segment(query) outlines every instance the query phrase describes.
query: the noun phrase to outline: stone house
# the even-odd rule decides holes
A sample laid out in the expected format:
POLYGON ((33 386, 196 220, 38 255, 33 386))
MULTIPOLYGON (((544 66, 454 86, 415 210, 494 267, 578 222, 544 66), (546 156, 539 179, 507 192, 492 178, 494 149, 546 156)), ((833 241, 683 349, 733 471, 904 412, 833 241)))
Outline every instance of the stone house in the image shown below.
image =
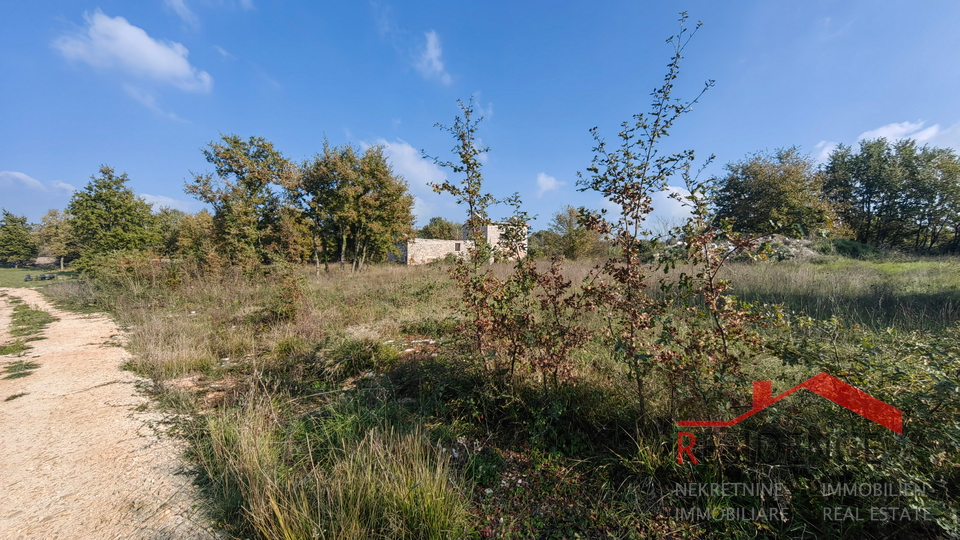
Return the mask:
MULTIPOLYGON (((415 238, 400 246, 400 255, 396 260, 401 263, 409 265, 427 264, 444 258, 451 254, 457 257, 464 257, 474 245, 472 240, 444 240, 415 238)), ((493 223, 483 228, 483 234, 486 241, 497 249, 506 252, 505 246, 500 243, 504 223, 493 223)), ((522 250, 521 256, 526 255, 526 244, 522 250)), ((505 258, 512 259, 515 257, 509 255, 505 258)))

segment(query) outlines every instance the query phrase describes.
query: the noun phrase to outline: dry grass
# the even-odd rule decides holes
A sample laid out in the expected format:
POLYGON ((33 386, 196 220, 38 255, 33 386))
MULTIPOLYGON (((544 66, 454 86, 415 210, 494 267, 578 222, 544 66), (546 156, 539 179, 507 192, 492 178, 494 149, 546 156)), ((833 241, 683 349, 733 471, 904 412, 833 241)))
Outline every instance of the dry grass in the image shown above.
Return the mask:
POLYGON ((292 466, 282 458, 284 437, 278 419, 283 415, 264 393, 254 395, 240 408, 220 411, 207 419, 207 435, 199 442, 201 462, 223 501, 242 501, 242 509, 252 527, 261 537, 291 539, 314 538, 446 539, 463 537, 471 526, 465 495, 453 482, 455 475, 449 463, 449 457, 431 446, 423 432, 417 429, 405 434, 389 429, 370 429, 358 440, 352 440, 346 432, 333 439, 306 432, 298 439, 300 460, 292 466))
MULTIPOLYGON (((277 275, 246 276, 232 271, 211 275, 185 273, 174 288, 144 288, 144 280, 128 289, 99 289, 86 283, 68 283, 47 289, 69 304, 108 306, 131 331, 132 368, 155 379, 166 403, 195 417, 186 431, 192 442, 192 453, 205 472, 211 494, 221 507, 221 518, 237 536, 272 538, 469 538, 478 522, 497 515, 537 533, 545 529, 526 503, 512 514, 502 505, 534 497, 549 515, 574 514, 575 531, 592 531, 604 519, 608 531, 646 520, 616 501, 621 489, 571 487, 563 498, 552 483, 541 492, 500 491, 498 453, 464 451, 456 462, 430 442, 449 448, 464 441, 505 449, 560 448, 569 453, 588 452, 587 461, 571 460, 590 474, 609 474, 610 469, 591 469, 590 460, 608 461, 652 478, 676 478, 668 440, 639 432, 632 387, 623 367, 597 339, 575 354, 574 384, 546 393, 533 368, 521 368, 513 380, 498 379, 457 339, 455 302, 460 295, 443 267, 407 267, 388 265, 356 274, 335 270, 317 276, 312 268, 301 269, 303 296, 290 307, 291 317, 277 317, 276 307, 282 285, 277 275), (594 508, 587 517, 561 501, 579 500, 576 508, 594 508), (488 485, 498 491, 494 501, 481 494, 488 485), (484 471, 485 485, 466 471, 484 471)), ((819 264, 789 262, 733 265, 725 273, 743 300, 786 303, 788 308, 823 318, 837 316, 858 323, 933 326, 957 321, 954 297, 960 283, 960 265, 849 263, 832 260, 819 264)), ((808 376, 806 366, 785 367, 780 359, 763 357, 748 366, 753 376, 787 387, 808 376)), ((576 283, 593 271, 594 261, 565 262, 564 274, 576 283)), ((669 395, 652 395, 652 403, 665 409, 669 395)), ((505 278, 511 265, 495 265, 493 272, 505 278)))

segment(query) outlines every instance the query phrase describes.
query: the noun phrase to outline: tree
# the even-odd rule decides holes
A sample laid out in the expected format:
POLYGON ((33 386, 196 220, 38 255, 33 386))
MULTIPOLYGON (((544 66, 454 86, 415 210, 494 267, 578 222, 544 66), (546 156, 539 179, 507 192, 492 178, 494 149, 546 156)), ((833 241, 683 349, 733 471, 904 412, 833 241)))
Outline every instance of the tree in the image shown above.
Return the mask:
POLYGON ((790 229, 805 236, 818 230, 830 227, 832 222, 829 206, 821 197, 821 178, 811 157, 801 154, 797 147, 776 150, 771 154, 759 152, 746 159, 726 164, 727 175, 715 180, 716 218, 732 220, 734 231, 758 233, 781 233, 790 229))
POLYGON ((180 223, 179 232, 177 239, 176 251, 180 256, 215 267, 223 265, 226 261, 221 259, 215 244, 215 229, 213 217, 206 209, 197 213, 184 216, 180 223))
POLYGON ((183 221, 187 215, 185 212, 167 207, 162 207, 155 215, 157 230, 160 237, 159 250, 161 254, 167 257, 171 257, 176 254, 183 221))
POLYGON ((570 205, 554 214, 548 232, 553 234, 547 235, 543 238, 547 243, 549 252, 573 260, 600 255, 606 250, 600 233, 581 222, 579 212, 570 205))
POLYGON ((528 254, 532 259, 555 258, 562 254, 555 248, 560 244, 560 240, 555 232, 548 230, 542 230, 531 233, 528 243, 528 254))
POLYGON ((380 260, 390 252, 396 252, 397 244, 411 238, 414 233, 414 218, 412 213, 414 201, 403 178, 394 174, 384 154, 382 145, 367 148, 360 162, 360 168, 362 184, 356 206, 357 210, 357 218, 354 249, 354 269, 361 270, 369 252, 371 259, 380 260))
POLYGON ((296 175, 296 167, 272 146, 271 142, 261 137, 251 137, 245 140, 236 135, 224 135, 220 143, 208 143, 209 149, 202 150, 207 162, 215 166, 215 175, 208 173, 193 175, 193 181, 185 184, 185 192, 212 206, 215 237, 218 248, 230 263, 251 267, 270 260, 270 251, 277 251, 282 242, 277 225, 281 200, 272 188, 288 185, 296 175))
POLYGON ((295 182, 291 182, 287 187, 290 198, 297 201, 311 223, 315 257, 318 269, 322 257, 324 262, 328 263, 333 260, 334 253, 338 253, 341 269, 344 265, 350 233, 350 224, 355 218, 352 204, 359 182, 357 171, 358 160, 355 149, 349 144, 341 148, 331 146, 328 141, 324 140, 322 155, 315 155, 312 161, 305 162, 295 182))
POLYGON ((443 160, 427 155, 425 151, 421 152, 424 158, 432 159, 439 166, 451 169, 456 174, 464 174, 463 178, 458 185, 447 180, 438 184, 430 184, 436 193, 450 193, 456 200, 457 204, 466 204, 468 216, 463 226, 466 238, 474 242, 475 247, 471 252, 471 258, 475 267, 489 260, 491 252, 483 233, 484 227, 490 224, 487 208, 498 201, 491 194, 483 192, 481 166, 479 156, 489 151, 487 147, 476 145, 475 134, 482 117, 474 119, 474 98, 467 103, 457 100, 464 117, 456 116, 452 126, 445 126, 438 123, 434 125, 453 135, 458 144, 451 150, 459 157, 458 161, 443 160))
POLYGON ((67 207, 68 221, 77 251, 82 258, 117 250, 141 250, 157 245, 160 239, 155 224, 155 217, 151 211, 151 205, 138 196, 126 185, 129 180, 126 173, 116 176, 113 169, 102 165, 99 177, 93 177, 84 189, 74 193, 67 207))
POLYGON ((954 250, 955 242, 949 239, 950 231, 957 237, 956 222, 957 209, 960 205, 960 158, 951 150, 917 145, 916 141, 907 139, 891 143, 885 139, 863 140, 858 151, 843 145, 834 150, 825 168, 824 193, 836 209, 839 217, 856 241, 867 244, 924 251, 939 249, 954 250))
POLYGON ((6 263, 13 263, 17 268, 26 261, 36 256, 38 248, 31 235, 30 227, 28 226, 26 217, 16 215, 2 208, 2 218, 0 218, 0 260, 6 263))
POLYGON ((300 175, 286 186, 290 198, 296 201, 312 225, 317 266, 322 259, 328 263, 336 257, 342 268, 350 258, 354 270, 361 270, 367 260, 379 260, 413 234, 413 198, 402 178, 394 174, 380 146, 369 147, 362 153, 351 145, 333 147, 325 140, 322 154, 303 164, 300 175))
POLYGON ((34 240, 38 244, 40 256, 56 257, 60 259, 61 271, 64 265, 64 259, 76 256, 69 217, 56 209, 51 209, 41 218, 41 222, 33 231, 34 240))
POLYGON ((462 240, 462 224, 451 222, 441 217, 432 217, 426 225, 419 230, 418 237, 426 239, 462 240))
POLYGON ((896 202, 901 190, 900 180, 894 169, 892 151, 885 139, 861 141, 860 152, 853 152, 850 146, 840 145, 832 152, 825 170, 824 190, 829 200, 833 202, 844 225, 850 229, 858 242, 878 245, 890 236, 890 228, 894 227, 896 202))

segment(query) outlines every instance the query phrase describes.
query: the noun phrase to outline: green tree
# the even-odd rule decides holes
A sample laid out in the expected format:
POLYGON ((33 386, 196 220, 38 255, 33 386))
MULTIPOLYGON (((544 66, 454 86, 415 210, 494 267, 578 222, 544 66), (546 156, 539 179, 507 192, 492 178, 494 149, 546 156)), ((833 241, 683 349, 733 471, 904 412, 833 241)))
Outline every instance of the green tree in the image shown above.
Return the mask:
POLYGON ((556 248, 562 243, 558 234, 550 230, 542 230, 531 233, 528 244, 528 254, 531 258, 538 259, 559 257, 562 253, 556 248))
POLYGON ((549 246, 548 251, 556 255, 560 255, 572 260, 601 255, 606 251, 600 233, 582 223, 579 211, 570 205, 554 214, 548 232, 553 233, 544 237, 549 246))
POLYGON ((273 188, 290 184, 296 176, 296 167, 272 146, 271 142, 261 137, 251 137, 245 140, 236 135, 224 135, 219 143, 212 142, 202 151, 207 161, 215 167, 215 173, 193 174, 193 181, 185 184, 185 192, 212 206, 216 245, 228 262, 250 268, 271 259, 270 254, 282 243, 277 225, 281 200, 273 188))
POLYGON ((421 228, 418 233, 418 238, 429 239, 462 240, 462 224, 451 222, 441 217, 432 217, 426 225, 421 228))
POLYGON ((67 212, 74 245, 82 259, 117 250, 141 250, 156 246, 160 240, 154 216, 151 211, 151 205, 138 196, 127 186, 128 178, 125 172, 118 177, 112 168, 102 165, 99 177, 94 176, 84 189, 75 192, 68 205, 67 212))
POLYGON ((843 223, 851 232, 855 240, 862 243, 878 245, 888 239, 892 228, 898 227, 894 224, 898 197, 902 191, 901 180, 893 165, 892 150, 885 139, 862 141, 858 152, 854 152, 850 146, 840 145, 833 151, 825 168, 824 192, 834 205, 843 223))
POLYGON ((179 233, 177 237, 176 251, 178 255, 200 263, 215 267, 224 265, 228 262, 221 257, 216 248, 215 237, 215 229, 213 217, 206 209, 202 211, 184 216, 179 225, 179 233))
POLYGON ((746 159, 726 164, 727 175, 715 180, 716 184, 714 195, 717 219, 731 219, 734 231, 759 233, 780 233, 791 230, 805 236, 821 229, 830 228, 832 221, 829 206, 822 198, 821 179, 813 159, 801 153, 797 147, 776 150, 773 154, 760 152, 746 159))
POLYGON ((18 216, 2 208, 2 218, 0 218, 0 261, 7 263, 13 263, 17 267, 37 255, 38 247, 32 236, 25 216, 18 216))
POLYGON ((410 238, 415 234, 413 211, 414 199, 402 177, 395 175, 380 146, 373 146, 365 151, 360 163, 360 168, 362 184, 356 206, 357 216, 354 250, 354 268, 359 271, 368 259, 368 254, 371 260, 383 260, 388 252, 397 252, 397 244, 410 238))
POLYGON ((491 223, 488 213, 488 207, 498 201, 490 194, 483 192, 481 165, 479 156, 489 151, 489 148, 477 145, 475 135, 482 117, 474 119, 475 109, 473 97, 467 103, 457 100, 464 117, 456 116, 452 126, 445 126, 438 123, 434 125, 454 136, 457 142, 452 151, 459 158, 455 161, 445 160, 427 155, 425 151, 421 152, 424 158, 432 159, 439 166, 451 169, 452 173, 465 175, 458 185, 447 180, 430 186, 438 193, 447 193, 453 196, 458 204, 465 204, 467 208, 467 218, 463 226, 464 236, 474 242, 475 247, 471 252, 471 259, 475 268, 490 260, 491 248, 487 245, 483 229, 491 223))
POLYGON ((907 139, 892 143, 884 139, 862 141, 857 151, 841 144, 831 155, 825 169, 824 193, 836 208, 839 218, 855 240, 867 244, 924 251, 955 249, 957 208, 960 208, 960 158, 951 150, 917 145, 916 141, 907 139))
POLYGON ((180 210, 164 207, 154 214, 158 233, 160 237, 159 248, 160 253, 167 257, 171 257, 176 254, 182 227, 182 223, 187 214, 180 210))
POLYGON ((62 270, 66 258, 76 257, 69 217, 57 209, 51 209, 41 218, 41 222, 33 231, 34 239, 40 249, 39 256, 55 257, 59 258, 62 270))
POLYGON ((952 149, 924 147, 918 148, 914 140, 897 142, 897 155, 901 157, 901 170, 905 177, 904 193, 901 199, 901 218, 907 225, 900 243, 903 247, 916 251, 932 251, 944 244, 951 221, 960 205, 960 160, 952 149))
POLYGON ((338 260, 342 268, 351 259, 353 270, 361 270, 367 260, 379 260, 413 234, 413 198, 402 178, 394 174, 380 146, 369 147, 362 153, 351 145, 333 147, 325 140, 322 154, 303 164, 300 175, 286 186, 291 199, 296 200, 313 228, 316 264, 338 260))
POLYGON ((353 203, 359 187, 357 150, 349 144, 343 147, 333 147, 325 139, 322 153, 314 156, 313 160, 304 163, 296 180, 286 186, 291 199, 296 200, 311 223, 315 257, 318 268, 321 260, 329 264, 337 255, 342 269, 345 263, 352 222, 356 219, 353 203))

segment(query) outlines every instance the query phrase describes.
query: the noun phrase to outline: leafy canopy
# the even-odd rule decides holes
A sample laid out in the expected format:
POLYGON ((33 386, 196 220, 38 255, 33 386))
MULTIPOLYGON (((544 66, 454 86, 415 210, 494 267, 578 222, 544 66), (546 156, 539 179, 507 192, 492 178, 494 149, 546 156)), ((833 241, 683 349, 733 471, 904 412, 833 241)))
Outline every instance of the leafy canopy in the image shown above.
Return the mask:
POLYGON ((801 153, 796 146, 769 153, 759 152, 746 159, 726 164, 727 175, 716 180, 714 195, 718 219, 729 219, 735 231, 757 233, 780 233, 792 231, 804 236, 830 226, 832 219, 827 203, 821 200, 821 177, 812 158, 801 153))
POLYGON ((112 168, 104 165, 100 169, 100 176, 94 176, 84 189, 75 192, 68 205, 69 224, 76 247, 82 257, 119 250, 140 250, 155 246, 159 241, 159 235, 155 227, 155 218, 151 211, 151 205, 136 195, 127 185, 129 179, 125 173, 117 176, 112 168))
POLYGON ((363 151, 350 145, 335 147, 325 140, 323 152, 304 164, 298 177, 286 186, 289 197, 297 202, 312 228, 313 236, 326 262, 337 259, 343 267, 347 259, 352 258, 354 269, 359 270, 367 260, 381 260, 394 250, 397 243, 404 241, 413 235, 413 199, 404 180, 394 173, 380 146, 372 146, 363 151))
POLYGON ((2 218, 0 218, 0 258, 3 262, 20 264, 36 255, 38 250, 37 244, 33 241, 26 217, 16 215, 2 208, 2 218))
POLYGON ((296 176, 296 167, 277 150, 271 142, 261 137, 251 137, 245 140, 236 135, 223 135, 221 142, 212 142, 202 151, 207 161, 215 167, 215 173, 193 174, 193 181, 186 184, 185 191, 213 208, 213 218, 216 243, 223 256, 232 263, 250 267, 270 259, 270 253, 278 249, 283 240, 279 234, 277 224, 281 201, 274 188, 286 185, 296 176))
POLYGON ((418 234, 419 238, 430 239, 462 240, 462 224, 451 222, 441 217, 432 217, 426 225, 421 228, 418 234))

